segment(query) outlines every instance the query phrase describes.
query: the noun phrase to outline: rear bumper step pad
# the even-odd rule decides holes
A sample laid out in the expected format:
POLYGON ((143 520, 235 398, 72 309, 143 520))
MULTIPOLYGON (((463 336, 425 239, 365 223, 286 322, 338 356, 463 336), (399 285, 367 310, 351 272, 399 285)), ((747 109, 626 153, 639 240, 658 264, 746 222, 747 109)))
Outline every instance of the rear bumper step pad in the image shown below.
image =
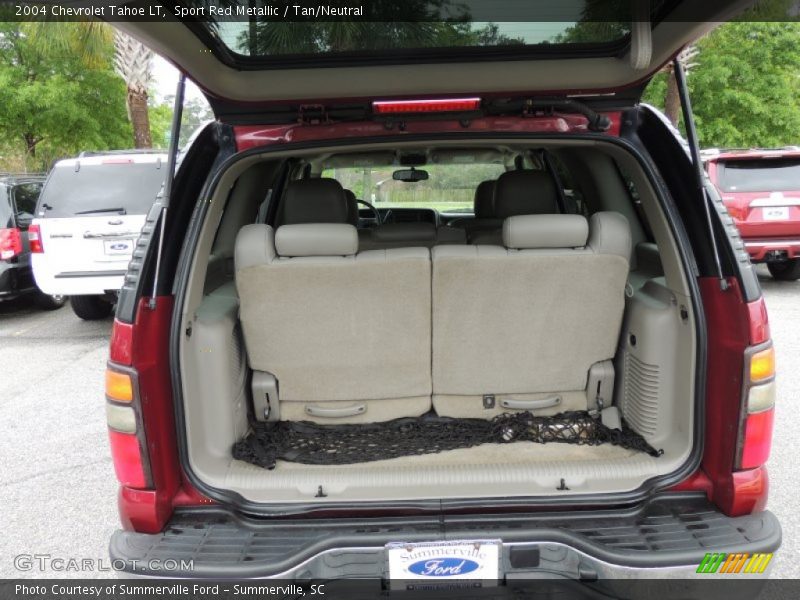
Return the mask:
POLYGON ((296 578, 385 577, 385 544, 398 541, 409 542, 500 538, 504 543, 501 573, 508 577, 536 572, 537 565, 521 564, 512 554, 526 549, 539 556, 554 552, 572 553, 582 568, 587 562, 606 575, 637 568, 646 577, 651 569, 671 568, 684 575, 695 571, 707 553, 772 553, 780 546, 781 532, 777 519, 769 512, 734 518, 723 515, 700 494, 692 493, 663 494, 633 508, 610 510, 578 510, 560 513, 439 515, 417 517, 263 520, 239 517, 216 507, 177 511, 164 532, 150 535, 117 530, 110 542, 111 559, 127 563, 126 571, 143 575, 160 575, 147 570, 150 561, 192 560, 192 571, 169 576, 220 578, 267 577, 296 578))

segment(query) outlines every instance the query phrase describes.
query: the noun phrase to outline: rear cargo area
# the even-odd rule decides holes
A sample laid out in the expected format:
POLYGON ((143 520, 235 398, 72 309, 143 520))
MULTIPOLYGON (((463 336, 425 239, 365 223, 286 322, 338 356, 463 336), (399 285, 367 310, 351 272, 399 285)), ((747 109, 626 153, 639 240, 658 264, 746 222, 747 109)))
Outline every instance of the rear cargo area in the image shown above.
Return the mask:
POLYGON ((658 191, 635 156, 619 145, 592 140, 471 140, 381 144, 254 154, 233 164, 221 179, 207 207, 193 253, 180 330, 181 407, 188 465, 201 483, 256 503, 286 503, 547 497, 626 492, 679 469, 689 458, 694 442, 697 332, 687 275, 658 191), (352 181, 342 174, 366 164, 403 166, 410 156, 435 176, 467 162, 499 165, 488 211, 480 207, 478 182, 457 184, 476 189, 475 208, 465 218, 441 203, 429 211, 410 204, 389 206, 379 192, 357 206, 344 185, 352 181), (544 155, 558 165, 551 172, 544 155))

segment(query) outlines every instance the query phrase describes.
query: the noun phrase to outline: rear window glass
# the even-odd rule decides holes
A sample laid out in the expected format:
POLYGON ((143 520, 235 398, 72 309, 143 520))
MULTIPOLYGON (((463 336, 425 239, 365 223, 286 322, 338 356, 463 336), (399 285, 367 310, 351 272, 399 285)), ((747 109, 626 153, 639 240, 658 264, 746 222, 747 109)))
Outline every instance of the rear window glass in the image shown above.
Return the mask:
POLYGON ((717 183, 720 189, 725 192, 761 192, 784 191, 800 191, 800 157, 791 158, 763 159, 741 159, 718 162, 717 183))
POLYGON ((159 169, 156 163, 146 163, 82 165, 77 172, 73 166, 57 166, 52 172, 41 195, 37 210, 37 216, 47 218, 58 218, 80 216, 90 216, 103 213, 130 214, 146 214, 155 200, 167 173, 166 162, 161 162, 159 169))
POLYGON ((372 52, 423 50, 474 49, 510 46, 519 49, 528 46, 562 43, 608 43, 624 38, 628 33, 627 26, 615 23, 597 23, 590 29, 576 28, 574 23, 499 23, 483 22, 461 23, 439 22, 412 23, 392 22, 352 23, 260 23, 252 30, 246 22, 221 23, 219 30, 220 39, 227 48, 241 55, 259 57, 340 55, 352 56, 372 52))
POLYGON ((444 212, 457 212, 472 213, 476 188, 483 181, 496 179, 506 170, 503 164, 489 163, 470 164, 426 165, 416 168, 429 174, 427 180, 411 182, 393 180, 393 174, 396 170, 408 168, 395 166, 377 167, 334 168, 324 170, 322 176, 336 179, 345 188, 354 192, 356 198, 369 202, 377 208, 429 208, 444 212))
MULTIPOLYGON (((513 46, 515 50, 552 44, 579 44, 608 45, 619 43, 630 34, 631 11, 628 2, 598 2, 594 0, 538 0, 532 3, 515 0, 494 0, 490 3, 471 0, 421 0, 325 3, 295 2, 284 5, 272 5, 251 0, 191 0, 192 16, 199 17, 196 26, 207 44, 223 46, 225 52, 260 59, 273 59, 283 57, 368 57, 370 61, 393 56, 402 62, 412 63, 421 55, 436 55, 436 50, 461 54, 466 50, 491 53, 498 48, 513 46)), ((658 0, 651 5, 655 15, 663 3, 658 0)))
POLYGON ((35 211, 36 204, 42 188, 42 183, 25 183, 15 187, 14 192, 14 196, 17 214, 24 217, 32 218, 35 211))

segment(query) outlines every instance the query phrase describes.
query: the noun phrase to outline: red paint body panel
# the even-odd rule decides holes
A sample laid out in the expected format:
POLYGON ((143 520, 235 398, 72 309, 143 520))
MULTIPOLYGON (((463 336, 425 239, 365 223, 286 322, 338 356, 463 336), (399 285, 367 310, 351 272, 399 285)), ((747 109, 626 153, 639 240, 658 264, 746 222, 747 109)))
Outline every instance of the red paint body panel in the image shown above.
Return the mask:
POLYGON ((758 345, 767 341, 771 338, 771 334, 765 300, 762 298, 748 304, 749 317, 750 321, 750 345, 758 345))
POLYGON ((766 508, 769 489, 769 480, 767 468, 763 466, 755 469, 733 473, 730 484, 730 505, 726 513, 732 516, 744 515, 762 511, 766 508))
MULTIPOLYGON (((485 133, 489 132, 550 133, 557 134, 589 132, 587 118, 573 114, 557 114, 552 116, 518 117, 484 117, 471 120, 469 126, 464 128, 458 120, 451 119, 435 120, 408 120, 402 131, 396 122, 390 130, 384 122, 376 121, 343 122, 330 124, 308 125, 299 124, 267 126, 251 125, 234 126, 234 132, 238 151, 284 143, 385 136, 396 136, 400 138, 409 134, 422 133, 485 133)), ((621 113, 607 113, 612 125, 605 135, 616 137, 620 135, 621 113)))
POLYGON ((129 360, 129 365, 136 369, 138 376, 139 405, 146 439, 154 490, 138 493, 128 487, 122 486, 119 505, 123 525, 144 532, 159 532, 169 518, 178 497, 180 504, 185 504, 188 497, 198 503, 205 499, 186 481, 179 463, 173 407, 172 388, 169 361, 169 337, 174 299, 170 296, 158 297, 157 307, 152 311, 148 306, 148 299, 142 297, 137 310, 134 326, 116 322, 112 339, 112 359, 129 360))
POLYGON ((766 472, 763 467, 745 471, 734 472, 740 419, 745 349, 752 344, 761 343, 769 339, 769 327, 763 299, 749 304, 745 302, 737 281, 728 278, 729 289, 722 292, 717 278, 699 278, 699 283, 707 322, 708 346, 705 433, 705 447, 702 465, 702 475, 697 474, 673 489, 705 491, 724 513, 733 516, 748 514, 765 506, 768 487, 766 472))
POLYGON ((132 363, 133 325, 115 320, 112 329, 110 343, 110 360, 118 364, 130 367, 132 363))
POLYGON ((122 527, 127 530, 131 530, 143 533, 159 533, 172 514, 172 507, 160 501, 158 492, 151 490, 135 490, 121 485, 118 494, 118 508, 122 527))

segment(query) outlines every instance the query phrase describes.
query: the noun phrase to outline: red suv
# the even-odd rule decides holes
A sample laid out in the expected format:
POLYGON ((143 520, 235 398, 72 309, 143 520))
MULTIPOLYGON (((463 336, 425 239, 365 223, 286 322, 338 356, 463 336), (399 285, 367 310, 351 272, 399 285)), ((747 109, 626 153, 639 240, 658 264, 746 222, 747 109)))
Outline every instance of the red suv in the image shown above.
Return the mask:
MULTIPOLYGON (((711 24, 674 22, 660 12, 652 23, 580 30, 551 23, 514 23, 515 43, 489 35, 464 35, 464 24, 374 23, 346 31, 329 24, 203 22, 118 24, 186 70, 208 96, 218 118, 195 138, 147 219, 119 296, 107 374, 107 410, 123 528, 110 541, 111 558, 139 575, 159 575, 148 559, 192 560, 180 577, 360 578, 369 591, 466 579, 510 587, 544 575, 627 596, 621 579, 714 572, 735 555, 750 578, 766 574, 781 537, 778 520, 765 509, 775 397, 773 349, 762 292, 733 222, 705 177, 691 126, 691 155, 660 115, 639 103, 643 83, 711 24)), ((752 597, 752 589, 737 579, 729 597, 752 597)), ((681 68, 677 70, 685 107, 690 115, 681 68)))
POLYGON ((753 262, 766 263, 771 275, 778 280, 794 281, 800 279, 800 148, 773 150, 736 150, 706 153, 706 163, 709 177, 719 191, 744 240, 745 246, 753 262))

